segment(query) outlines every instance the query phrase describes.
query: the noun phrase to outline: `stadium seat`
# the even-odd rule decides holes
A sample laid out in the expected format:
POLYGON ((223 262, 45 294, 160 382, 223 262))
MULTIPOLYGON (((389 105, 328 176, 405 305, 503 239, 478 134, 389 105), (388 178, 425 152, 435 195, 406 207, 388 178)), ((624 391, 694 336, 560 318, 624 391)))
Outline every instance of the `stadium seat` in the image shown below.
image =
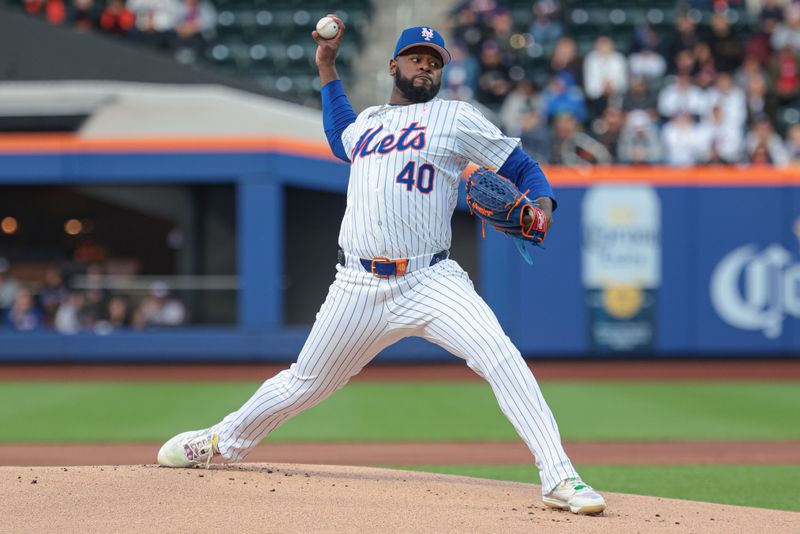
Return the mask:
POLYGON ((269 28, 273 26, 274 16, 270 10, 263 9, 256 12, 255 17, 255 21, 258 28, 260 32, 265 31, 269 28))
POLYGON ((276 69, 284 69, 289 63, 287 52, 287 47, 283 44, 279 42, 269 42, 265 45, 268 51, 268 55, 271 59, 272 63, 275 65, 276 69))
POLYGON ((781 136, 785 136, 788 129, 792 125, 800 123, 800 100, 796 100, 783 107, 778 113, 777 122, 776 127, 781 136))
MULTIPOLYGON (((604 7, 586 9, 586 21, 582 24, 590 24, 595 27, 606 27, 611 24, 610 17, 610 10, 604 7)), ((573 16, 573 20, 577 23, 583 19, 582 15, 578 21, 573 16)))

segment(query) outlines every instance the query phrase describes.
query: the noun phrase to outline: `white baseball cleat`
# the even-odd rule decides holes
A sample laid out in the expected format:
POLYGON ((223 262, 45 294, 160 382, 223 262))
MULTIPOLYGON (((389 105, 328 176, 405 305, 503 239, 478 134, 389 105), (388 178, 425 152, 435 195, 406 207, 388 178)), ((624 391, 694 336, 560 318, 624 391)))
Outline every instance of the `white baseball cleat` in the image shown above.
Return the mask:
POLYGON ((550 493, 543 497, 544 503, 550 507, 569 510, 573 513, 586 515, 599 514, 603 512, 606 507, 606 503, 603 497, 594 491, 592 487, 585 483, 578 476, 561 481, 550 493))
POLYGON ((157 461, 159 465, 167 467, 176 467, 185 468, 203 464, 208 468, 214 455, 220 453, 217 444, 219 436, 208 429, 189 431, 176 435, 165 443, 158 452, 157 461))

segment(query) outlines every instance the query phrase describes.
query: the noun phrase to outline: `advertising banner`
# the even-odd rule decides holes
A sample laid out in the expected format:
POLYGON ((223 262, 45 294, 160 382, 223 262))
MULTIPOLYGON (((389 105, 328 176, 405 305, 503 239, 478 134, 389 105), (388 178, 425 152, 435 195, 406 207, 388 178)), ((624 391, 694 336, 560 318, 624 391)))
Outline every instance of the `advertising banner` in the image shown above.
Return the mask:
POLYGON ((697 297, 698 321, 698 346, 710 350, 728 348, 738 351, 783 352, 798 346, 794 334, 800 313, 800 238, 800 211, 793 200, 797 193, 788 188, 760 189, 722 189, 697 193, 708 213, 700 223, 697 247, 697 276, 703 283, 702 291, 697 297))
POLYGON ((588 312, 588 330, 590 351, 597 352, 653 351, 656 340, 656 323, 655 308, 657 295, 661 280, 660 201, 656 191, 648 185, 599 185, 589 189, 584 196, 582 206, 582 278, 588 312))

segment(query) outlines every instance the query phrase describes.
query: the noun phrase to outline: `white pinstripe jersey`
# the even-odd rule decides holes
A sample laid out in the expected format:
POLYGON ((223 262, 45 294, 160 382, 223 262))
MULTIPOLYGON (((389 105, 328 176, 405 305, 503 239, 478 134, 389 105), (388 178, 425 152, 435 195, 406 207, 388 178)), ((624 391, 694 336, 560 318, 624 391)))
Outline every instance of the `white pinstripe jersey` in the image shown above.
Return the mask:
POLYGON ((460 175, 470 161, 482 166, 499 169, 519 143, 519 139, 507 137, 469 103, 434 98, 430 102, 408 105, 385 105, 366 108, 342 134, 343 145, 351 161, 346 210, 342 223, 339 238, 339 246, 348 253, 362 257, 410 258, 449 249, 451 242, 451 217, 456 205, 460 175))

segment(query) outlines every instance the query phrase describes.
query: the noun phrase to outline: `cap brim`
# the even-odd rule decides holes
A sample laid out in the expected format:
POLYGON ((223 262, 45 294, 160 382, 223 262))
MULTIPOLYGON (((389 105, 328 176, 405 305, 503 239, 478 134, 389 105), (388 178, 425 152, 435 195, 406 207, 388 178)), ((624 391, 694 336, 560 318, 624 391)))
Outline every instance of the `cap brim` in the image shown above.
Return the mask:
POLYGON ((437 51, 441 57, 444 65, 448 64, 451 59, 449 52, 444 48, 438 45, 431 43, 423 42, 421 43, 413 43, 401 49, 397 52, 396 57, 401 55, 408 49, 420 46, 428 47, 433 49, 437 51))

